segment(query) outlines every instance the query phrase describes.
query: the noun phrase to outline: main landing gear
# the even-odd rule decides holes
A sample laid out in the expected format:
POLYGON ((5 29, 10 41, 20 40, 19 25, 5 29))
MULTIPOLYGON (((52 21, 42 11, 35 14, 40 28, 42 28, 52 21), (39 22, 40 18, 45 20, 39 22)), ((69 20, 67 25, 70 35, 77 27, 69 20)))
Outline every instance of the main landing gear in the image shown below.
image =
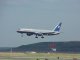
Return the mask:
MULTIPOLYGON (((37 34, 35 38, 38 38, 38 36, 37 34)), ((41 37, 42 38, 44 38, 42 34, 41 37)))

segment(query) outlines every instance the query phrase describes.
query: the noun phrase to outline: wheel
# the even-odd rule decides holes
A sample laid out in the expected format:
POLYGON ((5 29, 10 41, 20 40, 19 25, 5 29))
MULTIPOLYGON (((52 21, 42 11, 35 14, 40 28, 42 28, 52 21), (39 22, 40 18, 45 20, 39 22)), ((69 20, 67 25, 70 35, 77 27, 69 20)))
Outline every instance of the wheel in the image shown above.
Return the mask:
POLYGON ((39 38, 37 36, 34 38, 39 38))
POLYGON ((45 38, 43 36, 40 38, 45 38))

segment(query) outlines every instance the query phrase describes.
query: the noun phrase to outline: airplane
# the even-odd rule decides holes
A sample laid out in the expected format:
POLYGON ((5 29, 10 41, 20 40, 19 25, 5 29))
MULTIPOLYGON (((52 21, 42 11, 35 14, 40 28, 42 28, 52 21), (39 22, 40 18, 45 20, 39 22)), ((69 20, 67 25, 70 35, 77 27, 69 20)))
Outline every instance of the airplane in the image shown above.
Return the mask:
POLYGON ((44 38, 44 36, 49 36, 56 35, 60 34, 60 31, 62 23, 61 22, 52 30, 44 30, 34 29, 30 29, 22 28, 17 31, 17 32, 22 34, 21 36, 23 37, 23 33, 24 33, 28 36, 36 35, 35 36, 35 38, 38 38, 38 36, 41 36, 41 38, 44 38))

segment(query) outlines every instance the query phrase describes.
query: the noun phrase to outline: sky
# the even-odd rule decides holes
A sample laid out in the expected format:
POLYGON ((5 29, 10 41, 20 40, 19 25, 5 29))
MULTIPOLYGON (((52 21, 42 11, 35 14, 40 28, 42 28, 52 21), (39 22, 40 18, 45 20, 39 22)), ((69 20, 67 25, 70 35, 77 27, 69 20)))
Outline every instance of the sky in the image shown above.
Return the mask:
POLYGON ((18 46, 31 44, 41 42, 51 42, 66 41, 80 41, 80 0, 0 0, 0 47, 16 47, 18 46), (50 30, 54 29, 54 27, 60 22, 62 22, 61 33, 61 34, 53 36, 43 36, 46 38, 42 39, 39 37, 37 40, 34 35, 30 37, 26 36, 26 34, 24 34, 24 37, 21 37, 21 34, 17 33, 16 31, 20 28, 28 28, 43 29, 50 30))

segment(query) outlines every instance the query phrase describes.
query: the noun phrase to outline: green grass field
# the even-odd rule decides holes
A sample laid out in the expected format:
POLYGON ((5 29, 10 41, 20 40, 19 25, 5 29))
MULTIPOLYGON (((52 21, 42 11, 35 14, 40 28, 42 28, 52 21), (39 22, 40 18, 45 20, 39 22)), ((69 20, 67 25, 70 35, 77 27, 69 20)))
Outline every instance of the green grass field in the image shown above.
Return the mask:
POLYGON ((80 60, 80 54, 76 54, 70 53, 72 54, 66 53, 25 53, 17 52, 19 53, 13 52, 15 53, 5 52, 0 52, 0 60, 38 60, 36 59, 43 60, 48 59, 49 60, 77 60, 75 59, 80 60), (58 58, 59 56, 59 59, 58 58))

